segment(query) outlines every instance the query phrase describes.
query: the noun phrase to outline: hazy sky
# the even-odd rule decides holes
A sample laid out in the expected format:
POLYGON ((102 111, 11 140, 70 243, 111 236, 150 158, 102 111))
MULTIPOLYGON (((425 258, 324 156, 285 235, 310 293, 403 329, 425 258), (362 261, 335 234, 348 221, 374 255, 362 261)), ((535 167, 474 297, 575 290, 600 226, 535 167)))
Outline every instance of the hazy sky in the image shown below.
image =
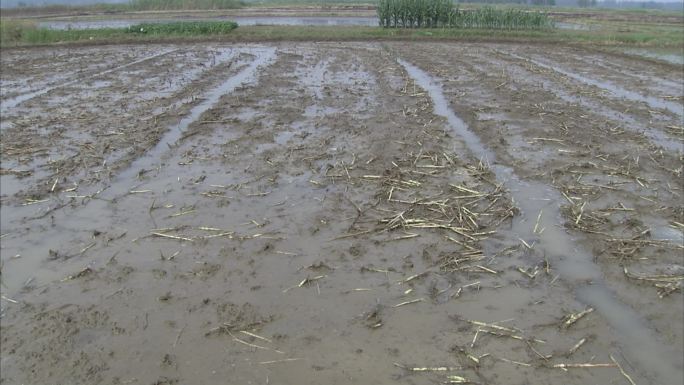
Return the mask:
MULTIPOLYGON (((79 5, 83 4, 104 3, 124 3, 130 0, 0 0, 0 7, 14 7, 20 2, 31 5, 52 4, 75 4, 79 5)), ((676 3, 682 3, 684 0, 652 0, 657 2, 676 3)), ((616 0, 619 2, 640 2, 649 1, 651 0, 616 0)), ((604 0, 597 0, 600 2, 604 0)), ((323 2, 326 0, 320 0, 323 2)))

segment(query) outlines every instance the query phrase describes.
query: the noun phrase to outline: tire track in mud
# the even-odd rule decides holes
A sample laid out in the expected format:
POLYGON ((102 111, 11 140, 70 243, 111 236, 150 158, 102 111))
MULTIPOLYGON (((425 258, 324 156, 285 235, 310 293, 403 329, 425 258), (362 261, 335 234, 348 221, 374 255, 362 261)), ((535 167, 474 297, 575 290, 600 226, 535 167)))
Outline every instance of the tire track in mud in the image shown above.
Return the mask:
POLYGON ((540 80, 543 91, 550 93, 551 97, 583 108, 595 115, 601 120, 610 121, 613 129, 628 131, 643 137, 647 141, 666 150, 675 155, 683 151, 683 142, 677 137, 669 133, 663 128, 668 122, 660 120, 657 128, 652 120, 640 117, 619 109, 614 105, 608 105, 602 100, 593 95, 586 96, 583 90, 578 91, 580 94, 567 83, 573 83, 570 77, 566 82, 560 82, 558 78, 550 75, 556 73, 551 70, 535 71, 529 68, 533 65, 524 65, 516 59, 512 60, 510 54, 494 47, 489 50, 472 55, 464 52, 466 60, 458 60, 458 66, 477 78, 487 78, 498 72, 509 75, 502 78, 502 83, 493 89, 508 89, 510 97, 517 97, 522 90, 520 86, 528 86, 536 90, 539 86, 535 81, 540 80), (482 54, 491 54, 501 58, 502 64, 486 55, 484 59, 482 54))
MULTIPOLYGON (((156 54, 132 61, 128 63, 81 78, 74 79, 66 82, 51 86, 38 90, 26 93, 10 98, 6 101, 2 101, 0 109, 0 113, 5 114, 8 110, 17 106, 24 102, 45 94, 56 89, 66 87, 115 72, 139 64, 164 56, 179 50, 177 49, 170 49, 156 54)), ((5 125, 0 125, 1 130, 5 128, 5 125)))
MULTIPOLYGON (((491 58, 490 50, 497 47, 486 47, 481 51, 444 47, 445 53, 428 59, 407 53, 407 57, 442 78, 444 91, 454 109, 499 157, 499 161, 513 167, 521 178, 542 181, 568 196, 561 209, 567 230, 574 237, 577 233, 586 250, 596 252, 596 262, 605 276, 605 283, 621 302, 636 310, 658 336, 669 336, 662 341, 679 350, 682 328, 669 319, 681 319, 681 305, 676 303, 676 298, 653 300, 655 294, 651 285, 640 283, 625 273, 623 267, 651 274, 672 274, 681 264, 680 244, 681 233, 673 228, 681 213, 679 186, 671 184, 680 176, 680 160, 672 154, 652 145, 642 136, 614 127, 622 122, 616 118, 609 119, 574 103, 567 105, 552 93, 558 91, 584 98, 586 87, 574 85, 572 80, 532 65, 517 63, 507 58, 491 58), (664 247, 638 247, 630 257, 628 246, 620 246, 619 239, 634 237, 639 233, 651 231, 645 237, 664 247), (621 214, 614 210, 617 201, 632 208, 621 214), (456 52, 460 60, 447 66, 445 58, 456 52), (543 91, 537 93, 540 81, 544 82, 543 91), (466 63, 475 63, 475 69, 466 63)), ((620 103, 611 103, 611 107, 621 112, 620 103)), ((642 129, 649 123, 641 122, 642 129)))
POLYGON ((399 62, 420 87, 427 91, 433 103, 434 113, 445 118, 454 133, 465 142, 470 151, 491 163, 490 167, 496 176, 497 180, 509 189, 520 210, 523 219, 531 219, 531 221, 515 221, 508 235, 513 239, 519 238, 527 244, 543 250, 559 268, 562 276, 575 282, 592 282, 575 289, 576 297, 582 302, 595 308, 618 333, 628 356, 638 365, 640 370, 660 379, 664 383, 681 383, 682 373, 676 361, 671 360, 678 355, 663 347, 658 338, 651 332, 638 313, 618 300, 606 285, 600 269, 593 261, 593 257, 579 246, 561 226, 557 226, 558 221, 562 220, 560 209, 563 198, 556 190, 542 183, 520 180, 511 167, 495 164, 495 156, 468 127, 450 108, 439 83, 421 69, 398 57, 399 62), (540 224, 545 231, 537 231, 540 224), (536 225, 532 219, 537 218, 536 225))

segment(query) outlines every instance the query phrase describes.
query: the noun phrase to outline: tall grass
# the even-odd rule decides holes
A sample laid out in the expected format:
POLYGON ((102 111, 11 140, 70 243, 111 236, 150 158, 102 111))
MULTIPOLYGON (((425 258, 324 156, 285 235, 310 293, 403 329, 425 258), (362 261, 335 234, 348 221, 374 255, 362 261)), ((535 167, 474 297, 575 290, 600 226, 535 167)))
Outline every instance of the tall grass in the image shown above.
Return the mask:
POLYGON ((388 28, 435 28, 439 27, 454 28, 496 29, 511 30, 547 29, 554 27, 553 21, 544 13, 528 11, 517 9, 498 9, 491 7, 485 7, 473 10, 461 10, 453 5, 452 0, 379 0, 377 10, 380 26, 388 28))
POLYGON ((31 29, 35 29, 35 23, 27 21, 19 20, 2 20, 0 23, 0 43, 5 43, 19 41, 22 37, 26 30, 31 29))
POLYGON ((175 38, 188 38, 213 35, 222 35, 227 34, 237 28, 237 23, 228 21, 177 22, 167 23, 145 23, 125 28, 108 28, 75 30, 53 30, 45 28, 38 28, 35 22, 26 21, 0 20, 0 46, 7 47, 22 45, 47 44, 61 42, 86 41, 120 41, 138 39, 156 39, 171 35, 175 38))

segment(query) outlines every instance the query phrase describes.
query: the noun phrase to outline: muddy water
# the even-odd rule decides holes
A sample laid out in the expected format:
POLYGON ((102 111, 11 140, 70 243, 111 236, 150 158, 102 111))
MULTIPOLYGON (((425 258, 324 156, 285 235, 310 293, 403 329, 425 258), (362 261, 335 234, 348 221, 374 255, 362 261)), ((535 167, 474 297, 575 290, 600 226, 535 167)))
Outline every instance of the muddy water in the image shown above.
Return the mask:
MULTIPOLYGON (((28 156, 10 157, 11 144, 3 155, 3 168, 29 170, 30 175, 19 180, 10 174, 0 175, 0 181, 3 185, 3 198, 10 199, 12 195, 4 195, 5 191, 20 189, 29 196, 37 181, 49 179, 56 184, 59 179, 53 172, 57 170, 44 167, 45 156, 54 159, 78 156, 78 143, 96 143, 108 148, 107 140, 135 136, 137 131, 156 130, 157 121, 170 114, 183 113, 187 106, 197 103, 195 93, 205 89, 206 77, 217 71, 229 70, 236 52, 231 48, 208 48, 196 51, 183 50, 173 55, 178 49, 167 50, 167 54, 157 56, 155 65, 131 67, 131 63, 98 73, 100 80, 65 86, 35 98, 3 115, 3 124, 20 121, 26 116, 32 116, 30 124, 24 123, 19 131, 2 132, 6 137, 35 136, 32 141, 36 147, 42 147, 38 156, 28 156), (79 116, 78 120, 90 121, 84 130, 75 129, 64 132, 64 128, 70 126, 59 121, 70 121, 74 113, 79 116), (34 138, 57 137, 63 136, 64 140, 59 146, 39 144, 34 138), (178 71, 158 70, 170 64, 178 71), (31 112, 50 110, 51 114, 35 115, 31 112), (171 80, 170 73, 181 74, 171 80), (118 71, 121 67, 129 70, 118 71)), ((81 194, 67 193, 58 194, 52 191, 49 197, 39 204, 15 210, 5 209, 1 218, 3 228, 11 228, 10 223, 18 223, 29 211, 41 216, 40 210, 49 210, 81 194)), ((102 169, 95 171, 100 173, 120 161, 125 161, 126 154, 115 150, 109 154, 103 154, 102 169)), ((101 186, 81 186, 79 191, 85 194, 97 191, 101 186)), ((137 141, 143 143, 151 136, 146 131, 145 136, 137 141)), ((78 185, 76 181, 70 183, 74 186, 78 185)), ((80 179, 74 174, 73 179, 80 179)), ((245 58, 251 57, 248 53, 245 58)))
POLYGON ((626 305, 619 302, 605 285, 600 269, 593 261, 593 256, 578 246, 576 242, 560 225, 562 221, 560 211, 563 198, 557 191, 543 184, 520 180, 509 167, 496 164, 495 156, 450 108, 442 92, 441 87, 432 77, 417 67, 399 58, 400 63, 421 88, 428 92, 434 104, 435 113, 444 117, 458 137, 462 139, 476 156, 491 162, 490 166, 499 181, 507 187, 520 210, 521 218, 516 219, 509 233, 511 239, 518 237, 532 248, 536 248, 550 258, 552 264, 557 266, 562 276, 574 282, 579 286, 576 290, 578 299, 601 313, 618 332, 627 354, 634 364, 639 366, 641 370, 649 372, 663 383, 679 383, 684 379, 681 364, 676 353, 664 348, 662 343, 644 323, 639 315, 626 305))
POLYGON ((556 21, 555 26, 560 29, 571 30, 584 30, 582 31, 598 29, 598 27, 585 24, 574 23, 564 22, 557 22, 556 21))

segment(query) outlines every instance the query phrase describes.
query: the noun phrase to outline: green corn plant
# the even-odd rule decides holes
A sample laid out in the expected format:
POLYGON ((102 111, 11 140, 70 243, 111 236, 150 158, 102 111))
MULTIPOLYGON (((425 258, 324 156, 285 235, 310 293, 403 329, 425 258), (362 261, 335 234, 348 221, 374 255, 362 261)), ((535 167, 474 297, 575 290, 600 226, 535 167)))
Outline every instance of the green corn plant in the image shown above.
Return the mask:
POLYGON ((490 7, 484 7, 476 10, 464 11, 454 6, 452 0, 378 0, 377 13, 380 26, 387 28, 435 28, 439 27, 450 28, 471 28, 511 30, 524 29, 549 29, 555 27, 552 20, 545 13, 512 9, 501 10, 490 7))

